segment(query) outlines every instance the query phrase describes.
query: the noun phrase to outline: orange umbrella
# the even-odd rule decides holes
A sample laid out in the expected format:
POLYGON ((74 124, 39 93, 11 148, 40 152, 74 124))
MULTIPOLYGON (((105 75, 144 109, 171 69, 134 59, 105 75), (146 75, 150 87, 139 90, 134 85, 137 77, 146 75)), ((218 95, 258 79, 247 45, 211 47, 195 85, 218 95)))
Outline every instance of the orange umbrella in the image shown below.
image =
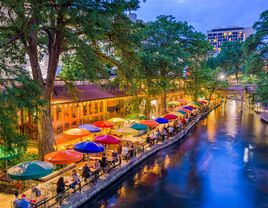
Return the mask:
POLYGON ((160 124, 153 120, 141 120, 140 123, 145 125, 149 127, 155 127, 159 125, 160 124))
POLYGON ((94 125, 100 128, 112 128, 113 126, 113 124, 107 121, 98 121, 94 123, 94 125))
POLYGON ((83 154, 73 150, 59 150, 61 151, 56 151, 48 154, 44 156, 45 161, 49 162, 53 164, 59 165, 63 165, 72 163, 81 161, 83 157, 83 154))
POLYGON ((83 136, 88 136, 90 133, 88 130, 80 128, 71 128, 73 129, 69 129, 63 132, 64 135, 73 137, 78 138, 85 137, 83 136))

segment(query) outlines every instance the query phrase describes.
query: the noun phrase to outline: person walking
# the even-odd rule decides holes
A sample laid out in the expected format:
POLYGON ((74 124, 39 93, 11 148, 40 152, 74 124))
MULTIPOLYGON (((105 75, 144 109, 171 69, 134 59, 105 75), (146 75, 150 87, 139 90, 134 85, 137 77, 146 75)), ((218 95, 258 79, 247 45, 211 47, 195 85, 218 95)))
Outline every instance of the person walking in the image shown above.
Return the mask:
POLYGON ((90 179, 91 173, 90 168, 89 167, 87 163, 86 162, 82 169, 82 178, 84 179, 85 183, 89 177, 90 179))

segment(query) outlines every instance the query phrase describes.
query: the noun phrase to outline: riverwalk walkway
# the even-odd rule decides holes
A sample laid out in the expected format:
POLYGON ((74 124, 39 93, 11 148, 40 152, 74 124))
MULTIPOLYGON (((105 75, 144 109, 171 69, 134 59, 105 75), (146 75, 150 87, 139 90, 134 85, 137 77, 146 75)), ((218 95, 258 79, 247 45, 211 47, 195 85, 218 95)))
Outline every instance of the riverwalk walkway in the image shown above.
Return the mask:
MULTIPOLYGON (((200 120, 208 115, 210 111, 218 106, 216 106, 211 108, 209 111, 201 113, 195 117, 187 124, 185 128, 178 133, 171 137, 161 142, 160 141, 153 145, 148 145, 144 146, 144 149, 137 151, 136 157, 132 157, 127 161, 123 159, 120 165, 118 162, 110 165, 109 169, 109 173, 104 173, 102 170, 98 176, 94 175, 87 181, 81 180, 79 185, 75 191, 71 188, 67 188, 64 195, 62 196, 63 198, 61 206, 59 203, 58 197, 56 194, 56 183, 59 177, 59 176, 47 181, 48 182, 39 183, 39 188, 46 190, 43 192, 46 197, 35 205, 32 205, 32 207, 62 207, 60 208, 78 207, 96 195, 116 181, 131 170, 136 166, 149 157, 153 155, 157 152, 177 142, 182 142, 184 137, 200 120)), ((7 195, 8 199, 4 199, 4 203, 1 203, 1 207, 9 208, 14 197, 11 195, 7 195)), ((83 165, 84 165, 85 161, 77 163, 75 169, 80 170, 83 165)), ((64 173, 64 178, 70 176, 72 169, 64 173)), ((29 189, 26 193, 28 196, 31 194, 29 189)))
POLYGON ((218 105, 210 110, 201 114, 196 117, 182 130, 177 134, 165 141, 161 143, 156 144, 151 147, 146 148, 144 151, 138 154, 128 162, 124 161, 121 165, 114 168, 108 175, 101 177, 99 181, 95 184, 84 187, 81 192, 77 192, 68 197, 61 206, 61 208, 75 208, 80 206, 108 187, 134 168, 135 167, 146 159, 153 155, 157 152, 173 144, 178 142, 182 142, 185 137, 190 130, 199 123, 200 120, 208 115, 210 111, 217 107, 218 105))

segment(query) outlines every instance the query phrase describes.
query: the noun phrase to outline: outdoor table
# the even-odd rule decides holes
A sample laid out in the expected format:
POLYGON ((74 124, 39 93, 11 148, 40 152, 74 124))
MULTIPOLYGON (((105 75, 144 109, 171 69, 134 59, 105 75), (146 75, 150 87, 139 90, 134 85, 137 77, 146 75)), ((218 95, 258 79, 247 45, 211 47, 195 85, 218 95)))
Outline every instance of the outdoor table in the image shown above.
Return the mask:
POLYGON ((32 207, 36 207, 38 204, 39 203, 42 201, 46 200, 47 198, 41 195, 42 196, 36 197, 32 197, 28 199, 28 200, 32 207))

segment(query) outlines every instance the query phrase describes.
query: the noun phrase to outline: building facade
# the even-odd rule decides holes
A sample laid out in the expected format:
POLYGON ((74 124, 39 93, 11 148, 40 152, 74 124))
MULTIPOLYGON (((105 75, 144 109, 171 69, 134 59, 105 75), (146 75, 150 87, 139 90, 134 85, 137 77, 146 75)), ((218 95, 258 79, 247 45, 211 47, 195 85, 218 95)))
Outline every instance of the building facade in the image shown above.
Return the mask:
POLYGON ((245 41, 246 38, 254 32, 253 28, 249 27, 223 27, 225 28, 220 28, 214 29, 207 31, 207 38, 210 44, 213 48, 215 53, 219 53, 221 51, 221 47, 224 42, 234 42, 239 41, 241 42, 245 41))

